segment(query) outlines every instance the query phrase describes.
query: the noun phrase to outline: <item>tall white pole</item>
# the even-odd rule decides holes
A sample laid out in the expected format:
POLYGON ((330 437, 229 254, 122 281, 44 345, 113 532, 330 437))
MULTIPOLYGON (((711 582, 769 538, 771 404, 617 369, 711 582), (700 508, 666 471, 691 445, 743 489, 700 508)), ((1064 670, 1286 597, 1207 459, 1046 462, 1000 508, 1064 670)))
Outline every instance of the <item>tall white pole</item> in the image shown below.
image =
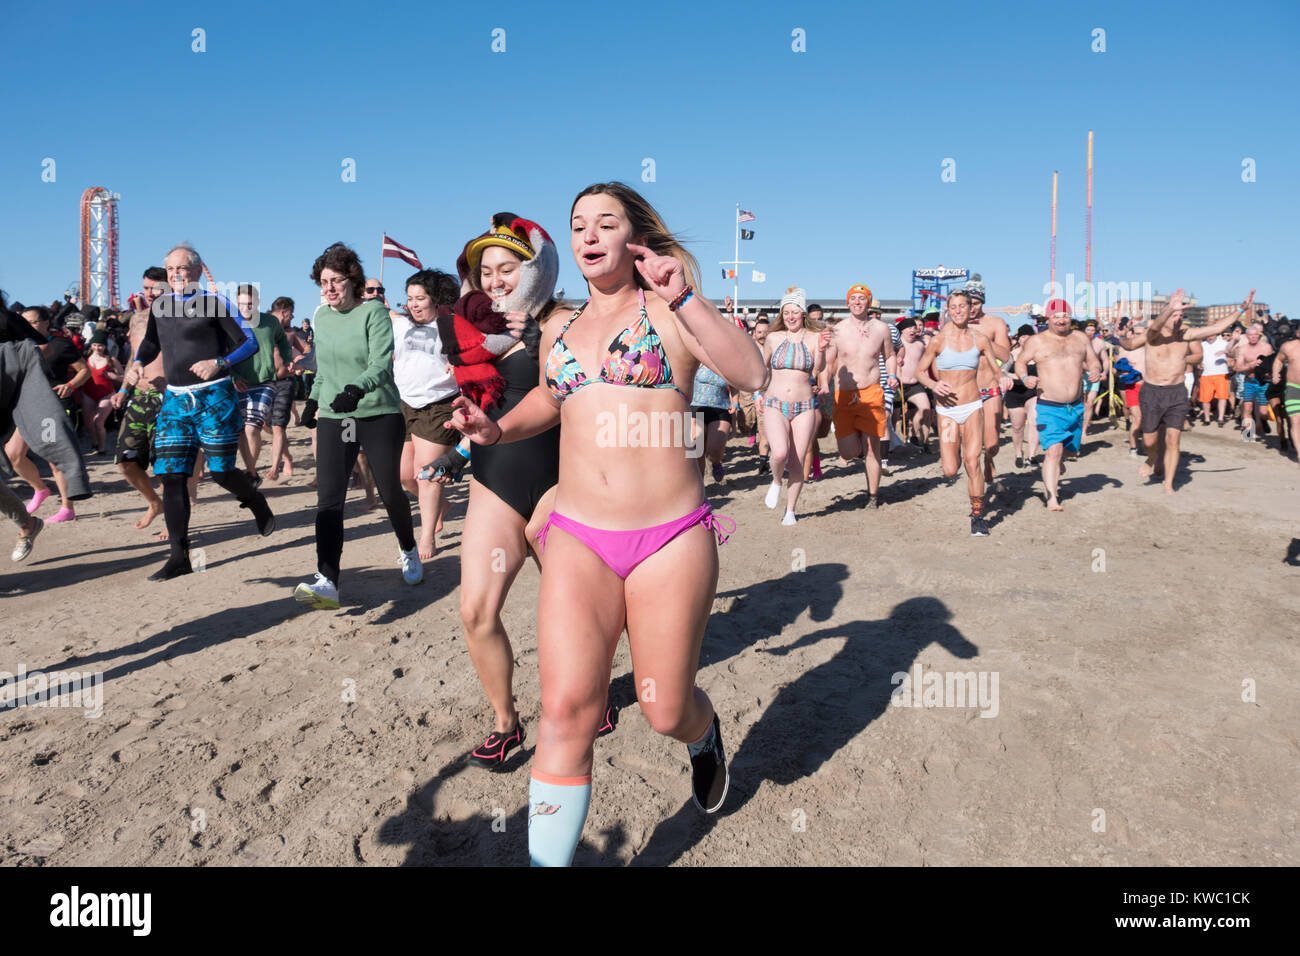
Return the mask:
POLYGON ((733 299, 733 306, 735 310, 735 315, 739 315, 740 310, 739 305, 739 260, 738 256, 739 250, 740 233, 739 218, 739 203, 737 203, 735 217, 735 240, 734 263, 735 267, 733 299))

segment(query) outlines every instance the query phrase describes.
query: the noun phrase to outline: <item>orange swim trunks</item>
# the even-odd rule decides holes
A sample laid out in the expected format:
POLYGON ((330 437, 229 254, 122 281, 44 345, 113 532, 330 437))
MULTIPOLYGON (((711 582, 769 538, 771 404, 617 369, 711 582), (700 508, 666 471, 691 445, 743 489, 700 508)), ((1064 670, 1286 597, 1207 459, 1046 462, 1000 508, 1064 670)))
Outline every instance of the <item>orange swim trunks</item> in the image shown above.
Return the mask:
POLYGON ((1218 374, 1216 375, 1203 375, 1200 380, 1200 386, 1199 401, 1206 402, 1222 399, 1227 400, 1230 395, 1227 374, 1218 374))
POLYGON ((886 415, 883 390, 879 384, 874 384, 864 389, 854 390, 836 389, 833 410, 833 422, 836 436, 842 438, 857 432, 884 438, 886 433, 886 415))

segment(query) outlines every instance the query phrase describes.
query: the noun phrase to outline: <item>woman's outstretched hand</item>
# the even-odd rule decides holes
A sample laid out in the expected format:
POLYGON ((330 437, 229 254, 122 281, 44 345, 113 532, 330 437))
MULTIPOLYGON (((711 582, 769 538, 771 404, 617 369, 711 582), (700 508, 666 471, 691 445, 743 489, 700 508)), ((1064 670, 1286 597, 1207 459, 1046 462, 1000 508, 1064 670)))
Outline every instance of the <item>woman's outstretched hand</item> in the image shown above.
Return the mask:
POLYGON ((683 264, 675 257, 659 255, 649 248, 629 241, 626 248, 636 256, 636 267, 650 289, 667 302, 672 302, 687 286, 683 264))
POLYGON ((499 441, 501 431, 498 425, 490 419, 483 410, 468 398, 462 395, 457 397, 453 403, 453 412, 450 422, 450 427, 464 435, 476 444, 489 445, 499 441))

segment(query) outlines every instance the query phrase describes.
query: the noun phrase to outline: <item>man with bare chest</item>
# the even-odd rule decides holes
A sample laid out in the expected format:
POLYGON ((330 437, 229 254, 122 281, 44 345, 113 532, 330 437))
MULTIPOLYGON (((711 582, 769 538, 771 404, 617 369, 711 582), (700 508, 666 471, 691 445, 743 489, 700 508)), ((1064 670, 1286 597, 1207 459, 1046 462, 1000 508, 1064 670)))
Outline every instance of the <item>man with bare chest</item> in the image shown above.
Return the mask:
MULTIPOLYGON (((1144 442, 1147 458, 1138 471, 1141 477, 1162 476, 1166 494, 1173 494, 1182 428, 1187 421, 1190 403, 1184 380, 1189 363, 1200 363, 1202 356, 1199 342, 1224 331, 1244 313, 1229 316, 1212 325, 1190 330, 1182 325, 1183 291, 1180 287, 1170 298, 1168 304, 1144 332, 1121 340, 1121 347, 1128 349, 1144 346, 1144 380, 1139 398, 1144 442)), ((1253 290, 1243 306, 1247 313, 1253 302, 1253 290)))
POLYGON ((145 336, 153 303, 159 296, 170 292, 165 269, 161 267, 150 267, 143 273, 143 298, 133 296, 135 307, 128 324, 129 349, 128 368, 121 386, 112 399, 114 409, 124 409, 118 437, 116 459, 120 470, 131 486, 144 497, 147 507, 146 514, 134 524, 137 529, 146 528, 164 509, 147 470, 152 462, 154 432, 166 385, 163 358, 161 354, 142 369, 129 361, 136 355, 145 336))
POLYGON ((1300 431, 1300 339, 1292 338, 1282 344, 1272 365, 1271 381, 1274 386, 1283 384, 1283 371, 1285 367, 1285 387, 1283 391, 1283 410, 1289 421, 1291 439, 1294 446, 1300 431))
POLYGON ((1046 504, 1049 511, 1063 511, 1057 495, 1064 451, 1078 453, 1082 439, 1085 404, 1084 381, 1099 382, 1102 364, 1083 331, 1072 331, 1068 305, 1062 300, 1053 300, 1046 308, 1048 330, 1032 336, 1016 358, 1016 373, 1026 386, 1037 390, 1037 425, 1044 454, 1042 472, 1047 494, 1046 504), (1029 363, 1035 364, 1038 375, 1027 375, 1029 363))
POLYGON ((850 317, 823 331, 822 340, 826 353, 826 375, 834 391, 833 420, 839 453, 846 461, 864 457, 869 495, 868 507, 878 508, 881 467, 881 441, 887 433, 887 413, 880 378, 880 359, 884 356, 888 387, 892 389, 898 386, 896 358, 889 330, 883 321, 867 316, 872 291, 863 284, 852 286, 847 296, 850 317))
POLYGON ((913 443, 927 450, 930 436, 930 424, 931 406, 929 394, 917 376, 917 367, 925 351, 927 342, 922 333, 921 319, 911 318, 903 321, 899 326, 902 339, 902 348, 899 378, 903 388, 905 402, 912 409, 911 430, 913 443))
MULTIPOLYGON (((994 367, 985 356, 981 356, 977 374, 977 384, 980 388, 984 426, 984 475, 986 483, 995 480, 994 462, 1000 442, 999 425, 1002 414, 1003 400, 1000 382, 1002 374, 1000 367, 994 367)), ((1010 339, 1007 323, 1001 317, 984 314, 985 288, 979 274, 975 274, 963 287, 970 297, 971 307, 969 323, 972 328, 988 338, 998 361, 1004 364, 1010 360, 1010 339)))
POLYGON ((1238 347, 1235 354, 1235 371, 1245 375, 1242 394, 1243 411, 1242 416, 1244 441, 1253 441, 1261 431, 1263 412, 1268 403, 1267 390, 1271 368, 1265 359, 1274 353, 1272 346, 1263 335, 1263 326, 1256 322, 1248 326, 1244 340, 1238 347))

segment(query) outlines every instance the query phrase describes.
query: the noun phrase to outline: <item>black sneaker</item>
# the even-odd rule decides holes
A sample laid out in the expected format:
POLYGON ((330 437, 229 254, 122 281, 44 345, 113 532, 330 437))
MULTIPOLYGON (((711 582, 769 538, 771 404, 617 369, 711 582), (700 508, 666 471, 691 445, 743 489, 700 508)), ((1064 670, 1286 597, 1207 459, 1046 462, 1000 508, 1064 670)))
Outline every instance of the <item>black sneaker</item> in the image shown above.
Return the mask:
POLYGON ((695 756, 689 756, 692 767, 692 799, 696 806, 706 814, 716 813, 722 806, 729 788, 729 772, 720 731, 720 722, 715 712, 712 727, 714 740, 711 748, 695 756))
POLYGON ((597 731, 596 735, 598 738, 614 732, 616 725, 615 720, 617 716, 617 712, 612 704, 608 704, 602 725, 597 731))
POLYGON ((170 557, 164 565, 149 576, 148 580, 159 581, 164 581, 192 573, 192 567, 187 553, 180 557, 170 557))
POLYGON ((241 502, 239 506, 242 509, 249 509, 254 516, 260 536, 268 536, 276 529, 276 520, 264 495, 259 492, 256 497, 245 502, 241 502))
POLYGON ((1018 469, 1023 469, 1025 466, 1025 461, 1022 455, 1015 458, 1015 467, 1018 469))
POLYGON ((971 523, 971 536, 989 536, 989 530, 985 519, 981 516, 970 514, 971 523))
POLYGON ((525 735, 524 726, 521 719, 513 731, 506 733, 491 732, 483 743, 468 755, 467 759, 470 763, 491 769, 499 769, 504 763, 511 750, 522 745, 525 735))

